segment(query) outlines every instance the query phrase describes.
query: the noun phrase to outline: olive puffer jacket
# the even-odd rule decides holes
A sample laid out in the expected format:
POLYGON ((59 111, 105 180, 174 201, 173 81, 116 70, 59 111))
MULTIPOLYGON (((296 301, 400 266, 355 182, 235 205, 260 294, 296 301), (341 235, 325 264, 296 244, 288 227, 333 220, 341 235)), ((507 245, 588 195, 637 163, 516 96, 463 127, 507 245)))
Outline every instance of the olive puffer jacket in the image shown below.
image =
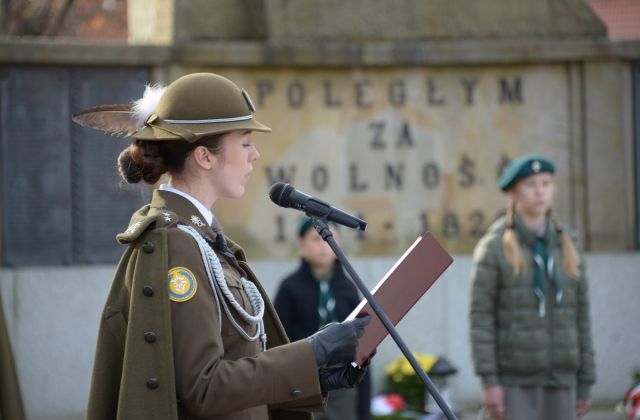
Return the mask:
POLYGON ((516 275, 505 257, 502 244, 502 238, 507 223, 503 217, 495 222, 476 247, 474 254, 473 282, 470 311, 471 339, 473 358, 476 373, 480 376, 485 387, 497 384, 506 385, 530 385, 556 387, 577 387, 578 398, 588 398, 590 386, 595 382, 594 354, 592 345, 587 286, 583 262, 580 267, 581 276, 577 279, 571 278, 562 267, 562 254, 559 227, 552 222, 548 224, 544 237, 549 254, 553 258, 556 276, 563 293, 561 303, 555 303, 554 289, 548 281, 545 288, 545 313, 542 317, 539 312, 539 302, 534 290, 534 272, 533 251, 536 234, 525 227, 516 214, 513 225, 518 235, 523 256, 527 264, 526 270, 516 275))

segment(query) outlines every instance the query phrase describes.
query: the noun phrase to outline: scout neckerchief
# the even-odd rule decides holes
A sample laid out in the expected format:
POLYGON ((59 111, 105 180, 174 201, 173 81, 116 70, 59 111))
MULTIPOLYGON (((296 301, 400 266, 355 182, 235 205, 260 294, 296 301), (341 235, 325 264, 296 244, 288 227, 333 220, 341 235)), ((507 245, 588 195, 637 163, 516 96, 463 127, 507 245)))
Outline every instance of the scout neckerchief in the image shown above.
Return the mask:
POLYGON ((550 222, 548 219, 537 234, 534 244, 534 260, 535 264, 534 277, 534 291, 538 299, 539 316, 544 317, 546 313, 545 291, 545 287, 547 280, 552 284, 555 294, 555 303, 560 303, 562 299, 562 290, 557 279, 554 268, 554 262, 553 257, 549 254, 544 236, 547 226, 550 222))
POLYGON ((319 286, 318 310, 319 318, 319 323, 318 328, 322 328, 329 323, 337 321, 337 318, 335 312, 335 299, 332 291, 330 287, 330 281, 335 270, 335 264, 324 277, 317 278, 319 286))

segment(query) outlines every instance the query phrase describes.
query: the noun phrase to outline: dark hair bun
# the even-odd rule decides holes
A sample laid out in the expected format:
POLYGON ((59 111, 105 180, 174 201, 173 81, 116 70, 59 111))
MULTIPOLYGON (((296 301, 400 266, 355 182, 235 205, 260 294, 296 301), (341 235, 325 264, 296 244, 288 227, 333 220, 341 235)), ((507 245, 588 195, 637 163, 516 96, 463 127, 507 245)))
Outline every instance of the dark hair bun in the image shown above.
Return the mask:
POLYGON ((153 142, 145 142, 137 141, 121 152, 118 158, 118 169, 121 176, 127 183, 137 183, 142 180, 149 184, 155 184, 159 179, 163 173, 167 172, 167 166, 163 157, 159 146, 153 142))

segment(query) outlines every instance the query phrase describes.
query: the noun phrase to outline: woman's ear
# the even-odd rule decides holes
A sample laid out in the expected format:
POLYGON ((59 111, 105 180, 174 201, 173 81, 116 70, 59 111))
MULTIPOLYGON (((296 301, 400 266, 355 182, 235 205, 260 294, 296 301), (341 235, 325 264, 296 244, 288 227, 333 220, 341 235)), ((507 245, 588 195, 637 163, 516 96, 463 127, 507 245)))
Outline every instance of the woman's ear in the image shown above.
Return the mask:
POLYGON ((192 152, 192 158, 197 166, 207 170, 211 169, 214 164, 213 159, 213 155, 206 147, 202 146, 197 146, 192 152))

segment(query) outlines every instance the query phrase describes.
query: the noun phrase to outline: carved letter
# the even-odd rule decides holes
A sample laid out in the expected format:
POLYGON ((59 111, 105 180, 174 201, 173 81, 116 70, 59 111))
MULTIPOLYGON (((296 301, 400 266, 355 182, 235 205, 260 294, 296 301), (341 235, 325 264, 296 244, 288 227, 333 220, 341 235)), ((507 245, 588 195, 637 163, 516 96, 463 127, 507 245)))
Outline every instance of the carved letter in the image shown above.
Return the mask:
POLYGON ((385 144, 382 136, 385 126, 385 121, 370 121, 369 126, 373 133, 371 144, 371 150, 380 150, 385 148, 385 144))
POLYGON ((460 175, 464 178, 459 181, 459 185, 464 188, 471 187, 475 182, 476 178, 473 170, 475 166, 475 162, 469 158, 465 153, 460 160, 459 169, 460 175))
POLYGON ((446 101, 444 97, 438 97, 437 92, 437 87, 434 80, 432 78, 428 78, 427 83, 427 90, 428 104, 435 106, 440 106, 444 105, 446 101))
POLYGON ((325 104, 327 108, 336 107, 340 107, 342 104, 342 100, 339 98, 333 98, 332 91, 333 86, 331 80, 324 80, 323 84, 325 96, 325 104))
POLYGON ((365 93, 366 95, 365 89, 371 82, 367 79, 356 81, 355 85, 356 93, 355 91, 356 97, 356 103, 358 107, 364 109, 369 108, 373 105, 371 102, 366 100, 365 93))
POLYGON ((465 90, 466 104, 469 105, 474 105, 474 91, 478 81, 478 77, 473 77, 471 78, 463 78, 462 83, 465 90))
POLYGON ((329 179, 329 175, 327 167, 323 165, 318 165, 313 168, 311 175, 311 180, 313 188, 318 192, 322 192, 328 187, 329 179))
POLYGON ((395 79, 390 82, 389 88, 389 101, 392 106, 397 107, 401 107, 405 105, 406 101, 406 87, 404 79, 395 79))
POLYGON ((423 183, 426 188, 431 189, 435 188, 439 185, 440 177, 440 170, 436 162, 428 162, 423 166, 422 175, 423 183))
POLYGON ((265 100, 266 96, 271 94, 274 90, 274 85, 272 80, 261 79, 256 81, 257 91, 257 106, 261 107, 265 105, 265 100))
POLYGON ((388 190, 393 188, 402 189, 404 169, 404 164, 400 163, 395 166, 389 163, 385 164, 385 188, 388 190))
POLYGON ((396 148, 407 147, 413 147, 414 145, 410 129, 408 122, 404 121, 402 125, 401 131, 396 144, 396 148))
POLYGON ((368 184, 364 182, 359 182, 358 177, 358 167, 356 163, 351 163, 349 167, 350 177, 350 190, 353 192, 360 192, 364 191, 368 189, 368 184))
POLYGON ((499 180, 504 170, 509 164, 511 160, 505 153, 502 153, 502 154, 496 168, 496 180, 499 180))
POLYGON ((522 79, 519 77, 517 77, 512 80, 511 86, 506 78, 499 78, 499 103, 523 103, 522 84, 522 79))
POLYGON ((287 95, 290 106, 294 108, 298 108, 303 105, 305 98, 305 94, 304 85, 299 81, 294 81, 288 86, 287 91, 287 95))
POLYGON ((284 232, 284 217, 281 215, 276 215, 275 221, 276 223, 276 234, 275 241, 278 242, 283 242, 286 240, 286 236, 284 232))

